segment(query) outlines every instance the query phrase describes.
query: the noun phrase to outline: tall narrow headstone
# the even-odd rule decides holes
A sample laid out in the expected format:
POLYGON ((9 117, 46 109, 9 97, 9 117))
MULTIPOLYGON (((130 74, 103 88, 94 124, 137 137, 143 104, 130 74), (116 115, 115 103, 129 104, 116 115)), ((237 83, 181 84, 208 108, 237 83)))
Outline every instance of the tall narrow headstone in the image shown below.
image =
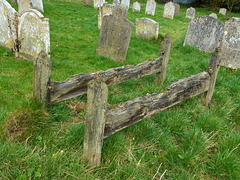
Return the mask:
POLYGON ((219 14, 226 15, 227 9, 224 8, 220 8, 219 13, 219 14))
POLYGON ((30 0, 20 0, 18 6, 18 12, 20 13, 24 11, 32 9, 32 4, 30 0))
POLYGON ((156 4, 155 0, 148 0, 147 3, 145 11, 145 15, 146 14, 154 16, 155 14, 156 4))
POLYGON ((44 17, 40 12, 34 9, 31 10, 27 11, 26 11, 20 14, 19 19, 18 34, 19 42, 20 40, 19 56, 24 58, 28 60, 35 60, 38 56, 38 54, 43 50, 44 50, 50 58, 50 40, 49 23, 49 19, 44 17))
POLYGON ((158 23, 151 19, 147 18, 139 18, 141 19, 136 19, 136 35, 137 37, 142 39, 149 40, 152 38, 158 39, 159 23, 158 23))
POLYGON ((175 7, 174 17, 175 16, 179 16, 180 12, 180 5, 176 3, 174 3, 175 7))
POLYGON ((133 24, 131 21, 127 20, 127 10, 125 7, 121 6, 117 6, 113 8, 113 14, 109 16, 104 16, 103 19, 102 26, 100 32, 96 53, 100 55, 104 56, 119 62, 123 62, 126 58, 127 53, 130 40, 132 32, 133 24))
POLYGON ((141 13, 140 12, 141 6, 139 2, 137 2, 137 1, 133 3, 132 11, 135 12, 141 13))
POLYGON ((240 18, 234 18, 236 17, 232 18, 226 22, 225 23, 223 36, 221 50, 221 65, 232 69, 240 69, 240 18))
POLYGON ((164 9, 163 17, 173 19, 174 17, 175 10, 175 6, 173 2, 169 2, 165 4, 164 9))
POLYGON ((31 0, 30 3, 32 4, 32 8, 37 10, 41 12, 44 12, 43 5, 43 4, 42 0, 31 0))
POLYGON ((16 29, 17 23, 17 13, 15 9, 11 7, 11 5, 5 0, 0 0, 0 46, 4 47, 8 49, 12 49, 14 50, 17 37, 16 29))
POLYGON ((121 5, 125 6, 128 10, 130 5, 130 0, 122 0, 121 3, 121 5))
POLYGON ((200 17, 192 19, 189 25, 187 33, 185 38, 184 45, 188 44, 198 48, 199 50, 207 52, 211 52, 215 50, 215 48, 219 47, 220 46, 222 37, 224 24, 220 22, 214 18, 209 16, 202 16, 204 17, 200 17))
POLYGON ((187 9, 186 14, 186 18, 190 18, 191 19, 195 18, 195 9, 191 7, 187 9))
POLYGON ((209 16, 214 18, 217 19, 217 14, 215 13, 211 13, 209 16))

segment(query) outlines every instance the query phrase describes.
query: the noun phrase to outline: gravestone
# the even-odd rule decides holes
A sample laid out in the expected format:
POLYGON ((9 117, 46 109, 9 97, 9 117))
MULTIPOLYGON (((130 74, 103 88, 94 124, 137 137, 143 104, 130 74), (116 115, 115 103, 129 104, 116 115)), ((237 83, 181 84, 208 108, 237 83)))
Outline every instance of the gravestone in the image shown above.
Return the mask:
POLYGON ((135 12, 141 13, 140 12, 141 6, 139 2, 137 2, 137 1, 133 3, 132 11, 135 12))
POLYGON ((103 0, 94 0, 94 8, 97 9, 101 7, 103 7, 103 0))
POLYGON ((18 12, 20 13, 24 11, 32 9, 32 4, 30 0, 20 0, 18 6, 18 12))
POLYGON ((91 6, 91 0, 83 0, 83 5, 87 6, 91 6))
POLYGON ((214 18, 217 19, 217 14, 215 13, 211 13, 209 16, 214 18))
POLYGON ((18 36, 21 45, 19 49, 19 54, 15 54, 28 60, 35 60, 38 56, 38 55, 43 49, 48 55, 50 59, 50 40, 49 23, 49 19, 44 17, 40 12, 34 9, 20 13, 19 17, 18 36))
POLYGON ((225 23, 223 36, 221 50, 221 65, 232 69, 240 69, 240 18, 234 18, 236 17, 232 18, 226 22, 225 23))
POLYGON ((41 12, 44 12, 43 5, 43 4, 42 0, 31 0, 30 3, 32 4, 32 8, 37 10, 41 12))
POLYGON ((173 19, 175 11, 175 6, 173 2, 169 2, 165 4, 164 9, 163 17, 173 19))
POLYGON ((145 18, 136 19, 136 35, 137 37, 142 39, 149 40, 152 38, 158 39, 159 25, 160 24, 151 19, 147 18, 143 17, 145 18))
POLYGON ((106 5, 101 8, 99 8, 98 23, 98 28, 101 29, 103 16, 113 15, 112 14, 112 10, 114 6, 113 4, 108 4, 106 5))
POLYGON ((226 15, 227 9, 224 8, 220 8, 219 13, 219 14, 226 15))
POLYGON ((155 14, 156 4, 155 0, 148 0, 147 3, 145 11, 145 15, 146 14, 154 16, 155 14))
POLYGON ((199 50, 207 52, 211 52, 215 50, 215 48, 219 47, 220 46, 222 37, 224 24, 220 22, 214 18, 209 16, 204 16, 192 19, 189 25, 187 33, 185 38, 184 45, 188 44, 198 48, 199 50))
POLYGON ((133 24, 131 21, 127 20, 127 8, 126 8, 122 6, 117 6, 113 8, 113 14, 109 16, 104 16, 103 19, 102 25, 98 41, 97 49, 96 51, 97 55, 101 55, 119 62, 123 62, 126 58, 127 53, 130 40, 132 32, 133 24))
POLYGON ((187 9, 186 14, 186 18, 190 18, 191 19, 195 18, 195 9, 191 7, 187 9))
POLYGON ((176 3, 174 3, 175 7, 174 17, 175 16, 179 16, 180 10, 180 5, 176 3))
POLYGON ((17 13, 15 9, 5 0, 0 0, 0 46, 4 47, 8 49, 15 49, 15 42, 17 38, 16 27, 17 17, 17 13))
POLYGON ((130 5, 130 0, 122 0, 121 3, 121 5, 125 6, 128 10, 130 5))

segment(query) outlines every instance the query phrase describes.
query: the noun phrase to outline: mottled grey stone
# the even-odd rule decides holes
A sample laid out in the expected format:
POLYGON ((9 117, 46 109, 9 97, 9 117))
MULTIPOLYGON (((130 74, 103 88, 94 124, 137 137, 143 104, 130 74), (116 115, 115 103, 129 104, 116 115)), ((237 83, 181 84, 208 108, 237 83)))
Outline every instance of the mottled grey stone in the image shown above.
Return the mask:
POLYGON ((128 10, 130 5, 130 0, 122 0, 121 3, 121 5, 125 6, 128 10))
POLYGON ((99 11, 98 18, 98 28, 101 29, 102 22, 103 16, 113 15, 112 14, 112 9, 116 6, 112 4, 108 4, 104 6, 101 8, 99 8, 98 13, 99 11))
POLYGON ((173 19, 175 11, 175 6, 173 2, 169 2, 165 4, 164 9, 163 17, 173 19))
POLYGON ((136 19, 136 35, 137 37, 142 39, 149 40, 152 38, 158 39, 159 23, 158 23, 151 19, 147 18, 143 17, 145 18, 136 19))
POLYGON ((20 0, 18 6, 18 12, 20 13, 24 11, 32 9, 32 7, 31 0, 20 0))
POLYGON ((132 22, 126 19, 127 13, 127 8, 122 6, 117 6, 113 8, 113 14, 108 16, 104 16, 103 19, 102 26, 101 28, 96 51, 97 55, 101 55, 109 58, 119 62, 123 62, 126 58, 127 53, 130 40, 132 32, 133 24, 132 22))
POLYGON ((219 13, 219 14, 226 15, 227 9, 224 8, 220 8, 219 13))
POLYGON ((211 13, 209 16, 214 18, 217 19, 217 14, 215 13, 211 13))
POLYGON ((155 14, 156 4, 155 0, 148 0, 147 3, 145 11, 145 15, 146 14, 154 16, 155 14))
POLYGON ((221 65, 232 69, 240 69, 240 18, 232 18, 225 23, 223 36, 221 50, 221 65))
POLYGON ((180 12, 180 5, 176 3, 174 3, 175 7, 174 16, 179 16, 180 12))
POLYGON ((11 5, 5 0, 0 0, 0 46, 10 49, 14 49, 15 45, 15 42, 17 38, 16 28, 17 24, 16 23, 17 17, 17 13, 15 9, 11 7, 11 5))
POLYGON ((140 12, 141 6, 139 2, 137 2, 137 1, 133 3, 132 11, 135 12, 141 13, 140 12))
POLYGON ((207 52, 211 52, 221 45, 221 41, 222 37, 224 24, 220 22, 214 18, 209 16, 202 16, 204 17, 200 17, 192 19, 189 25, 187 33, 185 38, 184 45, 188 44, 198 48, 199 50, 207 52))
POLYGON ((195 9, 191 7, 187 9, 186 14, 186 18, 190 18, 191 19, 195 18, 195 9))
POLYGON ((28 60, 35 60, 38 56, 38 55, 43 49, 48 55, 50 59, 50 40, 49 23, 49 19, 44 17, 40 12, 34 9, 20 13, 19 17, 18 36, 21 45, 19 49, 19 56, 24 58, 28 60))
POLYGON ((43 4, 42 0, 32 0, 30 1, 32 5, 32 8, 37 10, 41 12, 44 12, 43 5, 43 4))

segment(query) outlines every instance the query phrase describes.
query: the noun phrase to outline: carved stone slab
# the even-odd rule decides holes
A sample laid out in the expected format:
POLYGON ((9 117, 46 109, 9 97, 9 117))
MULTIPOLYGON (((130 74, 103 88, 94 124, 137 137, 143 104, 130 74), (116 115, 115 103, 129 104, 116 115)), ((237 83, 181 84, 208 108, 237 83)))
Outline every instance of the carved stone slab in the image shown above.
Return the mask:
POLYGON ((149 40, 152 38, 158 39, 159 25, 160 24, 151 19, 147 18, 139 18, 141 19, 136 19, 136 35, 137 37, 142 39, 149 40))
POLYGON ((214 18, 217 19, 217 14, 215 13, 211 13, 209 16, 214 18))
POLYGON ((155 14, 156 4, 155 0, 148 0, 147 3, 145 11, 145 15, 146 14, 154 16, 155 14))
POLYGON ((109 4, 106 5, 101 8, 99 8, 98 13, 99 13, 98 16, 98 28, 101 29, 103 16, 113 15, 112 14, 112 10, 114 6, 115 5, 109 4))
POLYGON ((16 19, 17 13, 14 8, 12 8, 10 4, 5 0, 0 0, 0 46, 10 49, 14 49, 15 41, 17 39, 16 28, 16 19))
POLYGON ((132 33, 133 23, 126 19, 127 14, 127 10, 125 7, 121 6, 117 6, 113 8, 113 14, 109 16, 104 16, 103 19, 102 26, 100 32, 97 48, 96 52, 99 56, 100 55, 104 56, 119 62, 123 62, 126 58, 126 57, 131 36, 132 33))
POLYGON ((227 9, 224 8, 220 8, 219 13, 219 14, 226 15, 227 9))
POLYGON ((141 13, 140 12, 141 6, 139 2, 137 2, 137 1, 133 3, 132 11, 135 12, 141 13))
POLYGON ((164 9, 163 17, 173 19, 174 18, 175 10, 175 6, 173 2, 169 2, 165 4, 164 9))
POLYGON ((225 23, 223 37, 221 49, 222 53, 221 60, 221 65, 232 69, 240 69, 240 18, 232 18, 225 23))
POLYGON ((130 5, 130 0, 122 0, 121 3, 121 5, 125 6, 128 10, 130 5))
POLYGON ((49 19, 44 17, 39 11, 32 9, 33 10, 26 11, 20 14, 19 19, 18 33, 20 44, 19 52, 19 56, 24 58, 28 60, 35 60, 38 56, 38 55, 43 49, 48 55, 50 59, 50 40, 49 23, 49 19))
POLYGON ((190 18, 191 19, 195 18, 195 9, 191 7, 187 9, 186 14, 186 18, 190 18))
POLYGON ((32 9, 32 7, 31 0, 19 0, 18 7, 18 12, 20 13, 24 11, 32 9))
POLYGON ((41 12, 44 12, 43 5, 43 4, 42 0, 31 0, 32 8, 37 10, 41 12))
POLYGON ((203 16, 196 18, 192 19, 189 25, 187 33, 185 38, 184 45, 188 44, 198 48, 199 50, 207 52, 211 52, 215 50, 215 48, 219 47, 221 44, 222 35, 223 31, 224 23, 220 22, 214 18, 209 16, 203 16))
POLYGON ((174 3, 175 7, 174 17, 175 16, 179 16, 180 12, 180 5, 176 3, 174 3))

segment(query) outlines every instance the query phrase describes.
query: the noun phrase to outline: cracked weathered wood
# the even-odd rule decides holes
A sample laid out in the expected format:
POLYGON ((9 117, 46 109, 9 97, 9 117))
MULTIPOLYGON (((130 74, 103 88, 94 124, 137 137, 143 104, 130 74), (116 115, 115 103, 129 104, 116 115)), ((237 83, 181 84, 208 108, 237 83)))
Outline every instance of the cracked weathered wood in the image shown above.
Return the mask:
POLYGON ((39 54, 36 60, 34 60, 33 71, 33 97, 40 102, 44 103, 47 105, 49 102, 49 85, 51 73, 51 62, 48 56, 45 51, 42 50, 39 54))
MULTIPOLYGON (((153 61, 149 60, 139 64, 135 66, 133 65, 128 65, 116 68, 112 68, 108 70, 104 71, 102 71, 105 77, 105 82, 108 86, 116 84, 134 79, 142 77, 148 75, 160 72, 161 70, 162 62, 163 58, 162 57, 158 57, 153 61)), ((71 76, 71 77, 64 81, 51 81, 50 86, 51 84, 51 88, 50 99, 51 103, 54 103, 68 99, 84 94, 87 92, 87 87, 88 83, 92 80, 96 73, 91 73, 89 74, 79 74, 71 76)))
POLYGON ((210 77, 209 73, 203 72, 196 75, 193 75, 185 78, 173 83, 167 87, 165 92, 148 95, 144 97, 139 97, 133 100, 128 101, 118 106, 117 108, 108 110, 106 114, 106 121, 104 133, 104 137, 108 137, 110 135, 142 120, 149 116, 159 112, 185 100, 202 93, 208 91, 209 87, 210 77))
POLYGON ((108 89, 107 85, 101 80, 97 73, 97 79, 92 80, 89 84, 87 89, 87 107, 86 111, 85 132, 83 151, 83 155, 88 159, 90 165, 93 166, 99 166, 101 161, 101 155, 103 139, 104 135, 105 121, 105 114, 107 106, 108 93, 108 89))
POLYGON ((214 53, 211 56, 207 71, 210 75, 210 79, 209 90, 202 95, 202 100, 207 107, 210 107, 210 104, 211 100, 214 90, 216 80, 217 76, 220 66, 220 60, 219 56, 220 52, 220 48, 216 48, 214 53))
POLYGON ((162 56, 163 58, 162 68, 160 72, 156 74, 156 82, 163 83, 165 81, 167 69, 168 63, 170 52, 171 44, 170 35, 167 33, 164 38, 164 39, 161 43, 160 52, 159 56, 162 56))

